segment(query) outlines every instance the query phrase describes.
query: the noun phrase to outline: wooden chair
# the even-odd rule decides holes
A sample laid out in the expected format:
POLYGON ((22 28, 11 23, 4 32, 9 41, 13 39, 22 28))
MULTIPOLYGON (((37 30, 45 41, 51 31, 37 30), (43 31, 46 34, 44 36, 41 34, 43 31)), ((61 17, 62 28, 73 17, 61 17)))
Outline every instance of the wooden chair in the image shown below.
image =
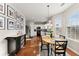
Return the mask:
POLYGON ((69 41, 63 40, 65 41, 56 40, 55 42, 55 46, 54 44, 53 49, 55 56, 57 55, 61 55, 65 56, 66 54, 67 42, 69 41))

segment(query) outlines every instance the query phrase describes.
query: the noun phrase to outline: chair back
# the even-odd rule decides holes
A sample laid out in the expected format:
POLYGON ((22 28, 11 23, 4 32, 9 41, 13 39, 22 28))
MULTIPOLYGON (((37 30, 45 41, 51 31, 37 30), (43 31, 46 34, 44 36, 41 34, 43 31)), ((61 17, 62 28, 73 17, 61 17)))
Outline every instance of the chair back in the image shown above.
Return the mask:
POLYGON ((60 38, 66 39, 66 37, 62 35, 59 35, 60 38))
POLYGON ((63 41, 57 40, 55 42, 55 52, 64 53, 65 53, 67 45, 67 42, 69 41, 65 40, 63 41))

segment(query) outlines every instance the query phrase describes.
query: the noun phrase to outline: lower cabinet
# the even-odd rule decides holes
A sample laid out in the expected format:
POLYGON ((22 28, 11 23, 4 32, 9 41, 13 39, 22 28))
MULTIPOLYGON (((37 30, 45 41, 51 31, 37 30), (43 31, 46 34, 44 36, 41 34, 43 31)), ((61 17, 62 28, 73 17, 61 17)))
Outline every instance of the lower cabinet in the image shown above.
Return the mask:
POLYGON ((26 35, 21 35, 23 36, 12 37, 8 37, 4 38, 7 39, 8 45, 7 44, 8 50, 7 48, 9 56, 14 56, 19 52, 21 48, 23 48, 26 43, 26 35))

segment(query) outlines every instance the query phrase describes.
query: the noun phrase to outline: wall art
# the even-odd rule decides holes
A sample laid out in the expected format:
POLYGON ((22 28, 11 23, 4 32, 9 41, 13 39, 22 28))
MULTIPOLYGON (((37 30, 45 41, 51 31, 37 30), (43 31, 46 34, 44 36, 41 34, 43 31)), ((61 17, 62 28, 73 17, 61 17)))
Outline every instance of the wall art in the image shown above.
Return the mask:
POLYGON ((0 12, 1 14, 5 14, 5 3, 0 3, 0 12))
POLYGON ((14 18, 15 18, 15 11, 11 6, 7 5, 7 16, 14 18))
POLYGON ((12 30, 16 29, 15 28, 15 23, 14 19, 7 19, 7 29, 12 30))
POLYGON ((5 29, 5 17, 0 16, 0 29, 5 29))

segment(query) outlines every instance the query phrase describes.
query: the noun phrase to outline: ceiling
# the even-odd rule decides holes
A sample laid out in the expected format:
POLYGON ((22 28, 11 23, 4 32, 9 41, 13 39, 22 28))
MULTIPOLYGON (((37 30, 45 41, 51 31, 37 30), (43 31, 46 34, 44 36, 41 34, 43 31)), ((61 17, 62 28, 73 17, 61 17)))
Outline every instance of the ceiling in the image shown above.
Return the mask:
POLYGON ((49 12, 49 17, 53 16, 54 15, 62 12, 71 6, 73 4, 67 3, 13 3, 12 5, 18 9, 19 11, 23 13, 26 18, 27 21, 31 21, 34 22, 32 21, 37 22, 45 22, 47 20, 48 16, 48 10, 49 12), (51 6, 48 8, 47 5, 51 6))

